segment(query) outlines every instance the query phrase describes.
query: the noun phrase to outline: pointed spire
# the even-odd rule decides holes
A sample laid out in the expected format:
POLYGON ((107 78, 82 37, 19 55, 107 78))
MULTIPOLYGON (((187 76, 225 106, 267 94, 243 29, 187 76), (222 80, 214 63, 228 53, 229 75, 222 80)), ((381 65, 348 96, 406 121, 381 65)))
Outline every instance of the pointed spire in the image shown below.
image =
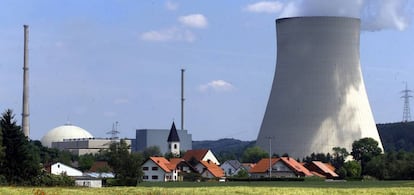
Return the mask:
POLYGON ((178 142, 180 141, 175 125, 174 121, 172 124, 172 125, 167 141, 170 142, 178 142))

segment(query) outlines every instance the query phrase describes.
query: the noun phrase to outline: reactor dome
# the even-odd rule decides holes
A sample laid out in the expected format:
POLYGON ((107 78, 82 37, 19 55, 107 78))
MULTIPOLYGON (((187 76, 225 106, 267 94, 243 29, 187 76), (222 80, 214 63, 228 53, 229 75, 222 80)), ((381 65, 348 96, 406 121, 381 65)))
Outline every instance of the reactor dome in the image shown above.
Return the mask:
POLYGON ((93 137, 94 136, 84 129, 80 128, 80 127, 69 124, 67 124, 55 128, 51 130, 44 135, 41 140, 42 145, 50 148, 52 144, 52 142, 63 141, 64 139, 93 138, 93 137))

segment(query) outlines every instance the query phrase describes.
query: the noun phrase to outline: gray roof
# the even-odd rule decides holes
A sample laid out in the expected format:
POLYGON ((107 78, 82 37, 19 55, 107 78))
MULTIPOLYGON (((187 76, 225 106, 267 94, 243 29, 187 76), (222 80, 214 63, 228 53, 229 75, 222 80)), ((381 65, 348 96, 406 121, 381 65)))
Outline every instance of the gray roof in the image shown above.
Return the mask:
POLYGON ((243 166, 242 165, 238 160, 228 160, 224 163, 227 163, 231 165, 231 166, 237 170, 238 169, 243 166))

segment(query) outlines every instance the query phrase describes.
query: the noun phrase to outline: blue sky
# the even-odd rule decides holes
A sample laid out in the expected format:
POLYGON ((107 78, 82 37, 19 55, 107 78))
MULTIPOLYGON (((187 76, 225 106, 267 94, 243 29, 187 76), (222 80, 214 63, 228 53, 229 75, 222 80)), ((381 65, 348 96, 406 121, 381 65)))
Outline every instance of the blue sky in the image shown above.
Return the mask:
POLYGON ((345 1, 338 0, 282 1, 162 1, 92 0, 84 1, 20 0, 0 1, 0 109, 13 109, 20 124, 21 118, 23 43, 23 24, 29 25, 30 107, 31 139, 40 139, 47 131, 68 121, 89 131, 96 137, 105 137, 115 121, 119 122, 120 137, 134 137, 135 129, 146 128, 169 129, 173 119, 180 128, 180 69, 185 67, 185 127, 193 136, 193 140, 203 140, 225 138, 252 140, 256 139, 264 113, 274 76, 276 57, 275 19, 280 17, 322 15, 361 17, 363 30, 361 34, 361 63, 366 87, 374 117, 377 123, 402 121, 403 102, 400 92, 407 82, 409 87, 414 88, 414 56, 413 2, 408 0, 382 1, 365 0, 345 1))

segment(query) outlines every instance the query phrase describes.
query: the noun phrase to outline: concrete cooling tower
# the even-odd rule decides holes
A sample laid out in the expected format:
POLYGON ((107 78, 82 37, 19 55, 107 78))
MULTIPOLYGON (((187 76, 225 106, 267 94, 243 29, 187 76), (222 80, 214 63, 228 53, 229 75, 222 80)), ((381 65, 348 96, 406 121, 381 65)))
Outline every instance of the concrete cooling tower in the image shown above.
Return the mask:
POLYGON ((361 72, 359 48, 360 30, 360 20, 355 18, 335 17, 296 17, 276 20, 277 40, 277 58, 275 75, 268 103, 256 144, 267 151, 271 148, 271 152, 281 155, 285 153, 292 157, 299 158, 315 153, 332 153, 332 148, 337 146, 346 148, 350 152, 354 141, 368 136, 379 142, 379 147, 383 148, 370 107, 361 72))

